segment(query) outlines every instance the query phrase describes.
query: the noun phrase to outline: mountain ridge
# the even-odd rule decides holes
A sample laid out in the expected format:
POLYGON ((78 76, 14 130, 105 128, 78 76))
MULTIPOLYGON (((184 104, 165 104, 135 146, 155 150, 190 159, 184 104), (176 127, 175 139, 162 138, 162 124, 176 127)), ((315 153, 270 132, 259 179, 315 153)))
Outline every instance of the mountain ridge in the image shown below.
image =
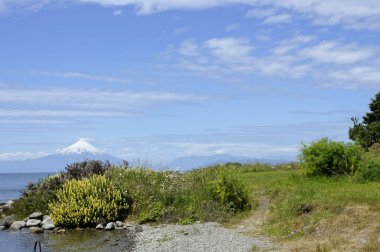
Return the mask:
POLYGON ((61 171, 68 165, 77 162, 81 162, 87 160, 93 160, 108 161, 113 164, 122 164, 122 159, 106 153, 99 151, 96 147, 90 144, 86 139, 82 138, 73 144, 65 148, 59 150, 55 153, 38 158, 34 159, 19 160, 7 161, 0 161, 0 173, 35 173, 39 172, 48 173, 52 173, 61 171))

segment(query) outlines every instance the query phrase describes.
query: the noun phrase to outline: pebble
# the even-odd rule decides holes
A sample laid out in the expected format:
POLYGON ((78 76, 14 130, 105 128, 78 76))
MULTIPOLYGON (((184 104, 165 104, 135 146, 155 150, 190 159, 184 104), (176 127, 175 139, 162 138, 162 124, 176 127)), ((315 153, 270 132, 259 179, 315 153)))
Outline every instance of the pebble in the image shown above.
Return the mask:
POLYGON ((136 233, 135 240, 135 247, 134 252, 153 252, 176 251, 197 252, 201 251, 216 252, 222 251, 225 252, 245 252, 252 251, 252 247, 254 246, 260 250, 268 250, 272 248, 272 246, 270 242, 264 238, 256 238, 243 235, 236 230, 224 228, 220 224, 209 222, 208 223, 188 225, 161 225, 156 227, 146 226, 144 224, 144 232, 136 233))

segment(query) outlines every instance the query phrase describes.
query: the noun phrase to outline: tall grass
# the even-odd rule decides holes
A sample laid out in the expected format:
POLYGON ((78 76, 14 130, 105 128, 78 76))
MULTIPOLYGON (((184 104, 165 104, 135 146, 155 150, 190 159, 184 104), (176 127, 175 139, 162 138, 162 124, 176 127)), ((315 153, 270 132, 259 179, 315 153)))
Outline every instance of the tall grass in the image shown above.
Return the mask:
POLYGON ((164 222, 176 222, 184 224, 190 223, 196 221, 226 221, 236 212, 245 210, 250 207, 250 200, 247 188, 241 180, 225 166, 216 166, 210 168, 200 169, 185 173, 169 171, 158 171, 142 168, 112 169, 110 173, 110 178, 119 189, 128 193, 132 200, 132 205, 130 218, 142 223, 155 221, 164 222))

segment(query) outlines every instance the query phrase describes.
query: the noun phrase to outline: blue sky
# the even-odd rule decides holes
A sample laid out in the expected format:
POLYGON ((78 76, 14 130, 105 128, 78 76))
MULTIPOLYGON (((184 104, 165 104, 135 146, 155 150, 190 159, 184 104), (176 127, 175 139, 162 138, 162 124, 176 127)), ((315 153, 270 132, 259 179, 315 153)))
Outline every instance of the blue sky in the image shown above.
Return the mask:
POLYGON ((39 157, 71 144, 80 138, 87 138, 100 149, 126 159, 137 158, 154 161, 167 161, 181 156, 194 155, 228 154, 257 157, 295 158, 301 142, 308 142, 321 137, 329 137, 335 140, 346 141, 351 116, 362 116, 368 109, 368 104, 380 87, 380 0, 309 0, 268 1, 260 0, 81 0, 56 1, 52 0, 0 0, 0 160, 12 160, 39 157))

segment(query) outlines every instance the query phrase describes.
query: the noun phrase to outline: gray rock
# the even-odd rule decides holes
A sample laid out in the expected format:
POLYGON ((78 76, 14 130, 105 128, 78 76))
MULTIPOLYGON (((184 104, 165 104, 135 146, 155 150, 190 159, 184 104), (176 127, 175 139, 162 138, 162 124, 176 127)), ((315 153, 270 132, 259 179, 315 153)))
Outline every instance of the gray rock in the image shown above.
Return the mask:
POLYGON ((32 227, 39 226, 41 224, 41 220, 35 219, 30 219, 26 222, 26 226, 28 227, 32 227))
POLYGON ((106 225, 105 230, 114 230, 116 226, 117 225, 113 222, 111 222, 106 225))
POLYGON ((33 233, 38 234, 39 233, 43 233, 44 231, 42 228, 38 227, 30 227, 30 229, 32 232, 33 233))
POLYGON ((136 225, 134 229, 135 231, 136 232, 142 232, 143 230, 142 226, 138 225, 137 226, 136 225))
POLYGON ((41 225, 52 224, 54 224, 50 218, 49 216, 48 218, 44 218, 44 219, 41 223, 41 225))
POLYGON ((13 216, 7 216, 1 220, 0 221, 0 226, 6 226, 4 227, 9 228, 13 223, 14 221, 15 223, 15 220, 13 216))
POLYGON ((55 225, 51 223, 46 224, 42 225, 42 228, 45 230, 51 230, 55 228, 55 225))
POLYGON ((41 220, 42 222, 43 218, 43 214, 40 212, 35 212, 30 215, 29 216, 29 221, 30 219, 34 219, 41 220))
POLYGON ((64 229, 58 229, 57 232, 59 234, 63 234, 67 231, 64 229))
POLYGON ((118 227, 123 227, 124 225, 125 224, 121 221, 116 221, 117 228, 118 227))
POLYGON ((103 224, 98 224, 96 227, 96 229, 104 229, 104 228, 103 224))
POLYGON ((0 230, 5 230, 7 228, 4 226, 0 226, 0 230))
POLYGON ((15 221, 10 227, 11 230, 19 230, 24 227, 26 226, 26 222, 22 221, 15 221))

